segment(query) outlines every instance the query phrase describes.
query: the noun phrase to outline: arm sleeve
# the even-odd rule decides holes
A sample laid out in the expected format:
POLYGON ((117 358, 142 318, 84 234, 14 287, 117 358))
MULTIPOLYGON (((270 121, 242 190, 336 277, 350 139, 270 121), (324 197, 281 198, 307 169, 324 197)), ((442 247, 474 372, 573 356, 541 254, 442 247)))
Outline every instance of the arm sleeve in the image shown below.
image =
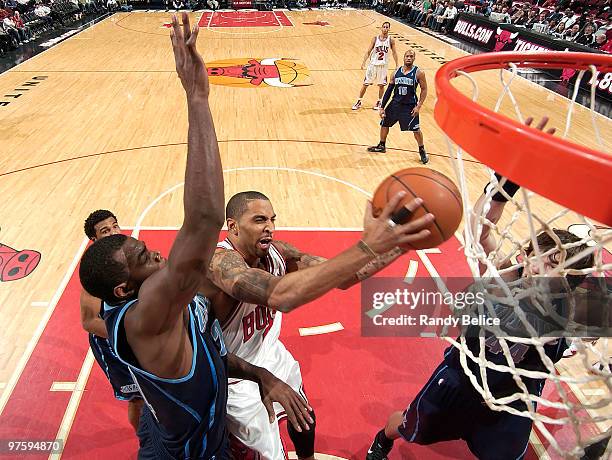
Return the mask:
MULTIPOLYGON (((516 193, 519 190, 520 186, 506 178, 506 180, 502 188, 508 196, 513 197, 516 193)), ((507 202, 508 200, 504 194, 500 191, 492 195, 492 200, 498 202, 507 202)), ((497 177, 498 182, 501 182, 502 178, 501 174, 495 173, 496 179, 497 177)), ((485 187, 484 193, 486 193, 490 183, 485 187)))
POLYGON ((394 83, 390 83, 387 87, 381 103, 383 109, 386 105, 389 101, 394 90, 395 85, 394 83))

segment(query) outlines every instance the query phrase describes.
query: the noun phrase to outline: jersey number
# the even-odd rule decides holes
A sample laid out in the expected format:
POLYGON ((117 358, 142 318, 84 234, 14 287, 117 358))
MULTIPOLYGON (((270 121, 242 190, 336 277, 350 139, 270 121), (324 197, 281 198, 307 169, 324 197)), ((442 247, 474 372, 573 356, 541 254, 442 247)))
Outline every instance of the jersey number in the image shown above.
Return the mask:
POLYGON ((245 343, 250 340, 256 331, 263 331, 263 337, 265 337, 273 325, 274 318, 274 314, 269 308, 259 305, 257 307, 242 319, 243 329, 243 342, 245 343))
POLYGON ((400 86, 398 89, 398 94, 401 96, 406 96, 408 88, 404 86, 400 86))
POLYGON ((384 60, 385 54, 384 52, 378 52, 378 60, 380 61, 384 60))

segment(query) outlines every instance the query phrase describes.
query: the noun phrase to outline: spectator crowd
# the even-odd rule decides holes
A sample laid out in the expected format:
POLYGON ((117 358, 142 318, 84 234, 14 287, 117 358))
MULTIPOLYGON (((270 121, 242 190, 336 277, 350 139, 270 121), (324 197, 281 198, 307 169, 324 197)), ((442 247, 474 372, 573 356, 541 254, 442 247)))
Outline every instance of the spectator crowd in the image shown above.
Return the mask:
POLYGON ((4 56, 8 51, 16 49, 48 32, 68 26, 81 19, 85 16, 96 16, 108 11, 119 10, 123 4, 123 9, 127 9, 127 0, 0 0, 0 57, 4 56))
POLYGON ((612 52, 612 18, 610 10, 611 0, 466 0, 462 1, 436 0, 375 0, 374 6, 380 12, 397 17, 405 22, 437 32, 447 33, 453 25, 460 11, 467 11, 486 16, 497 22, 510 24, 521 27, 562 40, 573 42, 608 53, 612 52))

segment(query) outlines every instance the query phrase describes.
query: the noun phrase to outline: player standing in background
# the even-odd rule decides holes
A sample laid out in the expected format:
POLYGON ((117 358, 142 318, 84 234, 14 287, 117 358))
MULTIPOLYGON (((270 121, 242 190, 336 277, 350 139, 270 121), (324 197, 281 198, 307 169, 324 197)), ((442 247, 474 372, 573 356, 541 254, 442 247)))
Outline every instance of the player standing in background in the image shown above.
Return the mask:
MULTIPOLYGON (((114 391, 115 398, 119 400, 128 401, 128 420, 137 432, 143 401, 127 367, 116 356, 107 340, 108 336, 106 326, 100 314, 102 305, 101 299, 94 297, 82 290, 80 300, 81 320, 82 326, 89 334, 89 342, 94 357, 104 372, 114 391)), ((91 213, 85 221, 84 230, 88 238, 93 242, 110 235, 120 234, 121 230, 114 214, 107 210, 98 210, 91 213)))
POLYGON ((380 110, 381 121, 380 140, 379 144, 368 148, 368 152, 384 153, 386 149, 386 139, 390 128, 399 121, 401 131, 412 131, 418 144, 420 159, 423 164, 427 164, 429 159, 424 147, 423 135, 420 129, 419 112, 426 99, 428 92, 425 72, 414 65, 415 55, 414 50, 407 50, 404 55, 404 65, 397 69, 385 93, 380 110), (421 87, 420 97, 417 97, 416 90, 417 86, 421 87), (391 103, 385 108, 391 98, 391 103))
POLYGON ((394 40, 388 36, 390 26, 390 22, 383 22, 381 30, 381 34, 372 38, 371 45, 364 58, 361 69, 364 69, 367 60, 370 59, 366 72, 365 78, 357 102, 353 105, 352 110, 358 110, 362 104, 362 99, 369 85, 375 84, 379 86, 379 94, 377 104, 372 108, 376 110, 381 107, 381 101, 384 92, 384 88, 387 84, 388 78, 389 50, 392 51, 396 69, 398 66, 398 59, 394 40))

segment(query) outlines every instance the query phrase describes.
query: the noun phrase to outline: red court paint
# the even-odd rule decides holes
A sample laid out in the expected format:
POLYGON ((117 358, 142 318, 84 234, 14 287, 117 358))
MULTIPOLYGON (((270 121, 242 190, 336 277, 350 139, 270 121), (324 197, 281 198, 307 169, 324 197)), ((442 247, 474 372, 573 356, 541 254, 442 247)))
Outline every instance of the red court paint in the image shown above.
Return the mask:
POLYGON ((292 27, 293 24, 284 12, 256 11, 232 11, 230 12, 205 12, 201 17, 199 23, 199 27, 223 28, 230 27, 234 28, 247 27, 272 27, 277 26, 292 27))
MULTIPOLYGON (((336 291, 283 317, 282 340, 300 363, 308 396, 317 413, 317 451, 349 459, 364 458, 370 441, 392 411, 404 409, 420 389, 440 360, 447 343, 437 339, 360 337, 360 288, 356 286, 346 291, 336 291), (340 321, 345 330, 324 335, 300 337, 298 329, 340 321)), ((78 275, 75 271, 55 310, 0 419, 0 439, 19 438, 54 439, 70 397, 68 392, 48 392, 53 381, 76 381, 88 348, 87 336, 80 326, 78 302, 80 291, 78 275)), ((63 453, 64 458, 106 459, 111 458, 136 458, 137 442, 127 418, 127 403, 115 401, 101 369, 95 363, 63 453)), ((279 231, 274 235, 278 239, 285 240, 310 253, 331 257, 356 242, 361 234, 357 232, 335 232, 279 231)), ((466 459, 472 458, 464 442, 453 441, 429 446, 420 446, 399 442, 389 458, 466 459)), ((453 238, 442 246, 440 254, 433 253, 426 255, 441 276, 468 276, 469 272, 457 241, 453 238)), ((159 250, 167 256, 176 231, 142 230, 140 236, 150 248, 159 250)), ((411 258, 419 262, 417 276, 429 276, 418 255, 410 252, 378 275, 404 277, 411 258)), ((291 451, 291 444, 285 432, 285 440, 291 451)), ((527 458, 536 458, 531 448, 527 458)))

